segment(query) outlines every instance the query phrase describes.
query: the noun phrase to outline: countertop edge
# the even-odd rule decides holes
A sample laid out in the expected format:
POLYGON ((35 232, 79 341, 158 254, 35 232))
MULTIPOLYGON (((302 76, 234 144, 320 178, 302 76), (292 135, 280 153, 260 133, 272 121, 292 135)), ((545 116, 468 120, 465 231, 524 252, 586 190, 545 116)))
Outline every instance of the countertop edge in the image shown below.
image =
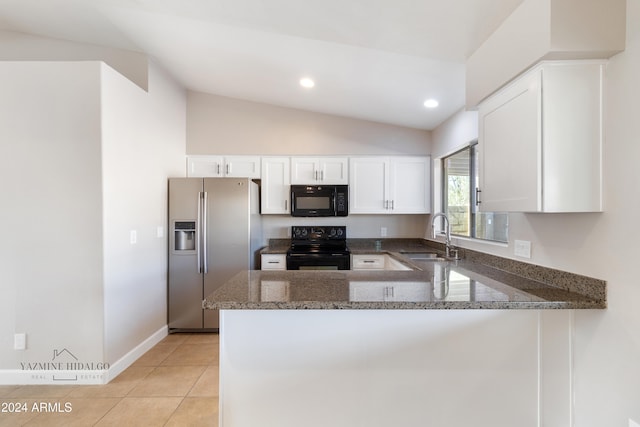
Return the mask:
POLYGON ((281 302, 213 302, 207 300, 203 301, 203 309, 231 310, 436 310, 464 310, 493 309, 497 310, 512 309, 546 310, 575 309, 583 310, 590 309, 606 309, 606 304, 600 301, 586 301, 574 302, 570 301, 536 302, 528 302, 501 301, 491 302, 460 302, 448 301, 423 303, 391 302, 317 302, 313 301, 281 302))

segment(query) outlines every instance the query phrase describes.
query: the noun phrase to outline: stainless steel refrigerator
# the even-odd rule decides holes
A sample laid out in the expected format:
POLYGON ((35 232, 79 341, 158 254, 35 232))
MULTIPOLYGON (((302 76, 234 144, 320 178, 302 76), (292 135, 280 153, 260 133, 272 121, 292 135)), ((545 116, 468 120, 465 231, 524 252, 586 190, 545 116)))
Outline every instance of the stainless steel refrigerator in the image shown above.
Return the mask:
POLYGON ((193 330, 217 330, 219 326, 219 311, 202 309, 202 300, 240 271, 255 268, 255 260, 262 241, 259 210, 259 193, 257 184, 246 178, 170 178, 169 183, 169 224, 168 325, 170 332, 193 330))

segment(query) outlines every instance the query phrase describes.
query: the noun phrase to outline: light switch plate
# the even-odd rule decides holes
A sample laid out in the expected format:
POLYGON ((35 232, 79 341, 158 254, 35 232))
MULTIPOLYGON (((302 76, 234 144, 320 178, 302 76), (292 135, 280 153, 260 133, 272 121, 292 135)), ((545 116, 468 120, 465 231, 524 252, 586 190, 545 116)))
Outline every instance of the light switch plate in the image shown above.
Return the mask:
POLYGON ((380 236, 382 237, 386 237, 387 235, 387 227, 381 227, 380 230, 380 236))
POLYGON ((25 350, 26 348, 26 334, 24 333, 18 333, 14 334, 14 349, 17 350, 25 350))
POLYGON ((130 244, 136 244, 137 242, 137 231, 135 230, 130 230, 130 244))
POLYGON ((529 241, 515 240, 514 245, 515 245, 514 252, 516 256, 518 256, 526 258, 531 258, 531 242, 529 241))

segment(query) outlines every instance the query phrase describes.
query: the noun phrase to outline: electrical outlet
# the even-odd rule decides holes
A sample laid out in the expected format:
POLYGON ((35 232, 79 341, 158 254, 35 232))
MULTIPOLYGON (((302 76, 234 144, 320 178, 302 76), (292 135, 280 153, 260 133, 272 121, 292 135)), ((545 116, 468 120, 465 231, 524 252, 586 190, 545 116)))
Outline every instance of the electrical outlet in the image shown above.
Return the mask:
POLYGON ((515 240, 514 245, 515 243, 514 252, 516 256, 518 256, 526 258, 531 258, 531 242, 529 241, 515 240))
POLYGON ((162 226, 157 226, 157 233, 156 231, 157 238, 163 238, 164 236, 164 227, 162 226))
POLYGON ((387 227, 381 227, 380 230, 380 236, 382 237, 386 237, 387 235, 387 227))
POLYGON ((130 244, 136 244, 137 242, 137 231, 135 230, 131 230, 130 233, 130 244))
POLYGON ((18 333, 14 334, 14 349, 17 350, 25 350, 26 348, 26 334, 24 333, 18 333))

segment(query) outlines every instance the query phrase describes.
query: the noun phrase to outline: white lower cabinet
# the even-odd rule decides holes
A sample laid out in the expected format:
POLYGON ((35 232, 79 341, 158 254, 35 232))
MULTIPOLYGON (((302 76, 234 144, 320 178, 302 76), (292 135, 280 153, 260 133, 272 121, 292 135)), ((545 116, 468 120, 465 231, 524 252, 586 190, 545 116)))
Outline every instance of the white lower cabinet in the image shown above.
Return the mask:
POLYGON ((261 270, 286 270, 286 254, 261 254, 261 270))
POLYGON ((385 255, 383 254, 375 255, 352 255, 351 266, 352 264, 352 270, 384 270, 385 266, 385 255))
POLYGON ((372 156, 370 157, 354 157, 350 159, 349 171, 350 175, 350 214, 425 214, 430 212, 430 156, 413 156, 391 157, 372 156))
POLYGON ((290 282, 286 281, 275 281, 263 280, 260 284, 260 291, 261 301, 280 302, 285 302, 290 300, 290 282))
POLYGON ((428 301, 431 288, 429 282, 391 282, 383 281, 379 282, 373 281, 349 281, 349 287, 350 301, 357 301, 371 302, 380 301, 428 301))
POLYGON ((411 268, 398 261, 389 255, 387 254, 358 254, 356 255, 352 255, 351 260, 352 270, 412 270, 411 268))

